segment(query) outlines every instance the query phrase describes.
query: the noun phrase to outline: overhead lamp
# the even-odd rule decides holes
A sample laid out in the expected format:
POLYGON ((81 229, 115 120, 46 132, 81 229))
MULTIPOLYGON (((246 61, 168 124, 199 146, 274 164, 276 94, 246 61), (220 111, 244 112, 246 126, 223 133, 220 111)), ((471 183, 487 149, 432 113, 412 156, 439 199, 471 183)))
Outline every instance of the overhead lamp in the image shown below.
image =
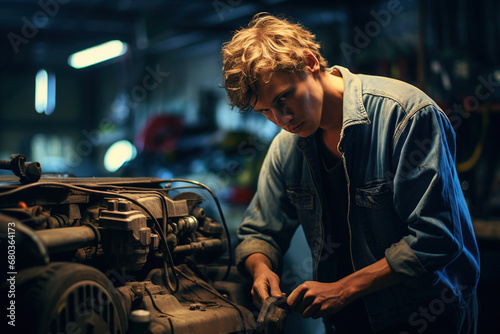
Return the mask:
POLYGON ((111 145, 106 152, 104 156, 104 166, 108 172, 114 172, 118 170, 122 165, 129 161, 133 160, 137 154, 137 150, 133 144, 126 140, 119 140, 111 145))
POLYGON ((128 49, 128 45, 118 40, 113 40, 75 53, 68 57, 68 64, 74 68, 78 69, 87 67, 122 55, 126 53, 128 49))
POLYGON ((55 108, 55 97, 56 93, 55 91, 56 87, 55 82, 55 75, 49 73, 44 69, 42 69, 37 72, 35 79, 35 110, 39 113, 44 113, 47 115, 51 115, 55 108))

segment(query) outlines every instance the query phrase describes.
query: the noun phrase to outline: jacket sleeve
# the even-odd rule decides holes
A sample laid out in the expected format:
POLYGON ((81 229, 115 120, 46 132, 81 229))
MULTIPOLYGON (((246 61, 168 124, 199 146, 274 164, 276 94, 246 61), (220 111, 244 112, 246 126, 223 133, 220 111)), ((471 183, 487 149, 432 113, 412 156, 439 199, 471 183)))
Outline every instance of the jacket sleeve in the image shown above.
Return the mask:
POLYGON ((261 167, 256 193, 245 213, 243 221, 237 232, 239 243, 235 250, 236 264, 239 270, 244 276, 249 276, 243 265, 247 257, 254 253, 262 253, 269 258, 273 266, 273 270, 279 274, 282 270, 283 256, 290 244, 293 234, 298 226, 298 221, 296 212, 288 197, 283 172, 282 155, 286 154, 279 149, 285 146, 293 145, 293 143, 283 143, 282 136, 278 135, 273 141, 261 167))
POLYGON ((470 218, 455 168, 455 134, 446 116, 436 106, 429 106, 412 114, 408 115, 394 137, 394 151, 392 165, 396 166, 393 184, 395 208, 401 220, 406 223, 408 234, 385 251, 385 256, 391 268, 398 273, 408 286, 417 286, 437 278, 436 272, 451 263, 463 250, 462 224, 470 224, 470 218))

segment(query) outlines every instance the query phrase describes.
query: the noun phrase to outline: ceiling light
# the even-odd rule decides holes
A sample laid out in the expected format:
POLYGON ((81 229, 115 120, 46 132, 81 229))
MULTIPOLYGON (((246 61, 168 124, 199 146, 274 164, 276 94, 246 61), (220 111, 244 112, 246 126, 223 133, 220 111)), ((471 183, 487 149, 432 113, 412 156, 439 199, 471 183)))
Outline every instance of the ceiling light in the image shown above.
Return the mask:
POLYGON ((55 107, 55 77, 53 74, 49 74, 46 70, 42 69, 43 70, 38 71, 35 78, 35 110, 39 113, 46 113, 44 114, 49 115, 54 111, 55 107))
POLYGON ((77 69, 83 68, 120 56, 127 52, 128 48, 128 45, 118 40, 113 40, 72 54, 68 59, 68 64, 73 67, 77 69))

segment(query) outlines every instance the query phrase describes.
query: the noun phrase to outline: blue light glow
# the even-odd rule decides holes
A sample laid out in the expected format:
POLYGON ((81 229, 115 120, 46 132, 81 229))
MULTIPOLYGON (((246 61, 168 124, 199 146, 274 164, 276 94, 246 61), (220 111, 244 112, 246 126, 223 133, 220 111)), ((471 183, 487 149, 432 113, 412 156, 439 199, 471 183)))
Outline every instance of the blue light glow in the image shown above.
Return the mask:
POLYGON ((39 113, 44 113, 48 115, 52 114, 55 108, 56 103, 55 99, 56 97, 56 93, 55 76, 52 74, 48 74, 47 70, 41 69, 43 70, 38 71, 35 78, 35 110, 39 113))

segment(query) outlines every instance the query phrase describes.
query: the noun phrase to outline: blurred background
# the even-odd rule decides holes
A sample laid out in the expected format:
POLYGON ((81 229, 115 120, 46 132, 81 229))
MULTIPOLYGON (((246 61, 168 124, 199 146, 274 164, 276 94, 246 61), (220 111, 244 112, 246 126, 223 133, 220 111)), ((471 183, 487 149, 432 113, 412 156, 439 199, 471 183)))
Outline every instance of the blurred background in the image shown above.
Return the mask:
MULTIPOLYGON (((479 288, 480 306, 480 332, 498 334, 500 314, 499 290, 500 232, 500 164, 498 144, 500 140, 500 2, 492 0, 309 1, 279 0, 223 0, 201 1, 143 0, 0 0, 0 159, 9 160, 12 153, 24 153, 29 161, 40 161, 43 172, 82 177, 132 177, 187 178, 208 184, 222 201, 231 231, 235 231, 241 220, 241 214, 253 194, 260 165, 269 144, 278 129, 261 115, 233 110, 228 106, 222 83, 220 48, 234 30, 246 25, 254 14, 265 11, 298 21, 315 33, 330 64, 348 67, 353 72, 388 76, 412 83, 434 98, 448 115, 457 134, 457 168, 473 219, 482 257, 482 276, 479 288), (78 63, 78 52, 111 41, 109 48, 119 56, 88 66, 78 63)), ((311 278, 304 238, 298 232, 287 255, 288 269, 294 277, 284 289, 288 292, 302 281, 311 278)), ((291 318, 289 324, 311 333, 319 329, 317 322, 291 318)))

